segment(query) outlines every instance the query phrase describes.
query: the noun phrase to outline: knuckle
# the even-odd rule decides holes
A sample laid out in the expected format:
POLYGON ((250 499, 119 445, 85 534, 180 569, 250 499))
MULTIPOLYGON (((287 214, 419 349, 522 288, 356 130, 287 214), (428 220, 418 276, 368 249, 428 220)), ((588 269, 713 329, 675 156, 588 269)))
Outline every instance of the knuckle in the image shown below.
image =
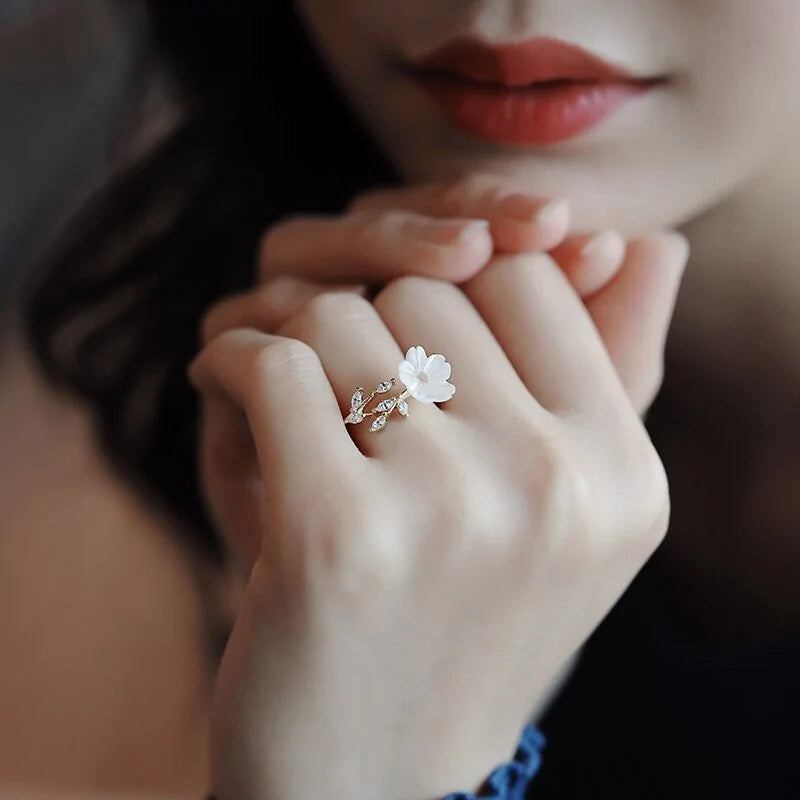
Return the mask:
POLYGON ((645 560, 663 539, 668 527, 670 508, 668 479, 663 464, 645 430, 619 435, 623 442, 623 452, 608 451, 601 468, 588 469, 580 455, 558 429, 542 428, 540 424, 515 432, 515 475, 524 493, 533 529, 541 533, 530 542, 538 555, 542 547, 569 560, 582 562, 608 557, 608 553, 627 554, 639 561, 645 560))
POLYGON ((374 301, 374 307, 380 311, 389 308, 401 308, 413 305, 422 297, 430 297, 431 293, 446 291, 447 283, 433 279, 417 276, 404 276, 390 282, 379 292, 374 301))
POLYGON ((251 372, 255 380, 267 382, 289 380, 293 379, 304 383, 321 369, 320 361, 315 351, 307 344, 299 340, 286 338, 266 343, 254 352, 251 372))
POLYGON ((319 566, 341 591, 356 601, 373 600, 389 593, 402 582, 409 566, 409 552, 404 537, 400 535, 396 525, 392 524, 373 505, 365 506, 362 496, 360 501, 346 512, 333 524, 326 520, 321 533, 317 539, 314 556, 319 566))
POLYGON ((403 543, 403 537, 399 535, 395 528, 384 524, 380 526, 372 525, 367 534, 356 538, 350 544, 344 565, 345 571, 343 575, 347 585, 356 591, 367 591, 373 595, 378 592, 384 593, 402 582, 408 563, 406 552, 403 543))
POLYGON ((665 467, 654 446, 648 439, 648 444, 643 462, 641 474, 645 485, 642 494, 644 499, 642 513, 643 534, 647 540, 656 544, 663 540, 668 528, 671 508, 669 480, 665 467))
POLYGON ((537 497, 543 498, 540 512, 544 529, 549 531, 552 546, 559 547, 570 539, 582 545, 597 529, 599 522, 597 510, 589 482, 568 456, 566 448, 556 439, 548 437, 545 441, 539 440, 539 452, 531 474, 537 497))
POLYGON ((370 303, 363 297, 353 292, 336 291, 319 294, 308 301, 300 315, 300 324, 306 335, 313 337, 323 331, 328 330, 333 325, 363 321, 374 317, 374 311, 370 303))
POLYGON ((390 246, 394 247, 399 244, 398 239, 413 239, 415 232, 416 217, 407 211, 392 209, 371 211, 365 210, 352 215, 349 220, 349 232, 351 244, 354 253, 359 253, 371 256, 385 252, 386 248, 390 246))
POLYGON ((600 524, 593 488, 584 473, 574 461, 569 447, 557 430, 543 428, 540 423, 514 432, 515 473, 525 497, 534 527, 547 539, 544 543, 549 550, 556 551, 586 544, 586 539, 600 524))
POLYGON ((410 215, 406 212, 395 210, 387 210, 379 213, 363 216, 363 223, 357 226, 367 243, 378 242, 390 237, 399 232, 403 232, 410 225, 410 215))
POLYGON ((637 399, 637 406, 642 413, 652 404, 663 383, 665 371, 663 355, 650 362, 649 367, 644 370, 634 395, 637 399))
POLYGON ((626 521, 621 538, 622 546, 629 546, 638 551, 643 548, 646 553, 651 552, 663 539, 667 531, 670 515, 670 497, 669 480, 663 463, 655 447, 643 427, 627 439, 623 456, 625 465, 622 478, 628 500, 625 517, 626 521))

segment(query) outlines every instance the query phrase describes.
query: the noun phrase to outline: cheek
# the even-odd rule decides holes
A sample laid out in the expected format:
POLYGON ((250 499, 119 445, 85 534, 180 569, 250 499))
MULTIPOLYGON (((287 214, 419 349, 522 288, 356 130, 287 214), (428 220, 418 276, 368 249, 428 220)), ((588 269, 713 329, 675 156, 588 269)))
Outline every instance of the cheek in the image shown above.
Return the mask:
POLYGON ((800 120, 800 93, 796 78, 800 71, 800 4, 795 0, 715 0, 693 5, 688 46, 687 62, 691 71, 685 78, 685 89, 694 107, 697 123, 725 140, 760 135, 768 145, 797 125, 800 120))

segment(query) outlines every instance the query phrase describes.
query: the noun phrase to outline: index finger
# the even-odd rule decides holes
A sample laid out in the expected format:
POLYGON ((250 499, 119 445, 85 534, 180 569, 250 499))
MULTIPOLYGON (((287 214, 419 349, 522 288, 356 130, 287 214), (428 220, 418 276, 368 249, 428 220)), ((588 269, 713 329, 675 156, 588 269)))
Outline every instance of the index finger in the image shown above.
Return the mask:
POLYGON ((203 394, 221 394, 244 410, 252 433, 262 474, 267 479, 302 478, 304 485, 325 473, 334 474, 352 464, 353 457, 360 454, 344 425, 337 400, 316 353, 302 342, 245 328, 228 330, 209 343, 190 364, 187 371, 190 380, 203 394))
POLYGON ((389 210, 352 212, 341 216, 300 216, 278 223, 262 237, 259 255, 259 277, 263 281, 276 275, 289 274, 315 280, 340 281, 387 281, 406 274, 425 275, 458 282, 468 279, 487 263, 494 249, 487 222, 476 219, 435 219, 401 209, 399 205, 389 210))
POLYGON ((349 206, 351 211, 371 211, 400 208, 435 217, 475 217, 488 220, 496 251, 512 253, 527 252, 544 252, 561 243, 568 234, 570 223, 569 207, 566 200, 552 198, 536 194, 505 177, 488 174, 473 174, 454 182, 424 184, 406 187, 377 189, 359 196, 349 206))

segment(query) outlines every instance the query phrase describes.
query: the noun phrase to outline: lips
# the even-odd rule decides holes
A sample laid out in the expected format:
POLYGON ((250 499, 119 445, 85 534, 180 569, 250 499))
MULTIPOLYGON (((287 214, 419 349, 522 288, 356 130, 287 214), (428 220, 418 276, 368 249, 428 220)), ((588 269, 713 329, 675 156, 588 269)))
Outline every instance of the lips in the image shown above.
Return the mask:
POLYGON ((575 46, 553 39, 539 39, 494 47, 474 40, 457 40, 411 66, 410 74, 454 127, 478 138, 505 144, 540 146, 557 144, 568 140, 600 124, 624 104, 646 93, 658 83, 659 79, 639 78, 575 46))

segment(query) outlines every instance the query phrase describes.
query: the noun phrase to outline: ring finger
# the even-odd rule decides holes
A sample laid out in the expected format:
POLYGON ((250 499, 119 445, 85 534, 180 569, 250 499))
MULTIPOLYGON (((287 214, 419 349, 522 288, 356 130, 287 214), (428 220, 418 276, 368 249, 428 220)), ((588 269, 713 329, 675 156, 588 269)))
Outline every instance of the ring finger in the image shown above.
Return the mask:
MULTIPOLYGON (((345 417, 351 409, 351 399, 357 388, 363 388, 365 399, 383 382, 397 377, 397 367, 403 359, 401 348, 371 303, 355 294, 346 292, 320 294, 310 301, 301 312, 283 325, 280 334, 304 341, 317 352, 345 417)), ((388 417, 385 429, 375 431, 369 430, 380 414, 376 414, 348 427, 360 449, 367 455, 383 455, 395 448, 402 425, 402 439, 414 438, 433 416, 440 413, 435 406, 415 404, 411 420, 404 420, 395 409, 388 417)), ((399 395, 404 387, 397 380, 388 391, 377 393, 364 410, 371 411, 379 403, 399 395)))

